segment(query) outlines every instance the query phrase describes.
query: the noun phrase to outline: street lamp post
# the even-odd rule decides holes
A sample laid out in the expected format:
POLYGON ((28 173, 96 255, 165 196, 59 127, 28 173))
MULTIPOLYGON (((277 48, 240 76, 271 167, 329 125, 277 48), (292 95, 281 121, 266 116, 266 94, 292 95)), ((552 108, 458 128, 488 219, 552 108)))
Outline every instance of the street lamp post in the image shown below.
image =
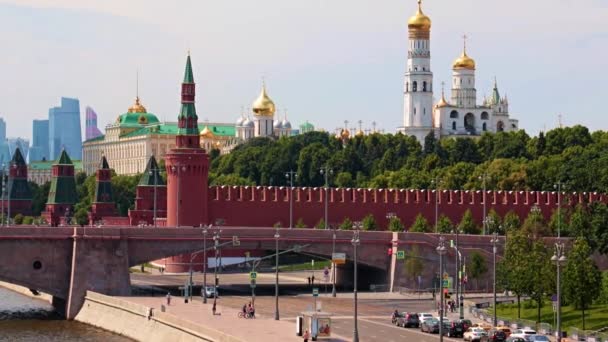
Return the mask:
POLYGON ((285 175, 287 179, 289 179, 290 184, 289 201, 289 229, 293 228, 293 178, 298 176, 297 175, 294 171, 290 171, 285 173, 285 175))
POLYGON ((567 259, 565 255, 565 248, 564 243, 558 241, 555 244, 555 254, 551 257, 551 261, 556 265, 557 269, 557 325, 557 342, 562 342, 561 317, 561 274, 560 270, 561 266, 565 265, 567 259))
MULTIPOLYGON (((203 303, 206 304, 207 302, 207 291, 206 293, 207 285, 207 280, 206 282, 207 276, 207 259, 206 242, 206 238, 208 231, 208 227, 204 226, 203 231, 204 240, 204 244, 203 248, 205 252, 204 251, 203 266, 203 303)), ((212 227, 210 226, 209 226, 210 229, 212 227)))
POLYGON ((336 298, 336 274, 337 270, 336 269, 336 265, 334 261, 334 257, 336 240, 336 230, 335 225, 332 230, 332 281, 332 297, 336 298))
POLYGON ((7 222, 9 226, 11 222, 11 198, 12 186, 10 169, 12 168, 16 168, 17 166, 11 162, 9 168, 8 178, 7 191, 8 192, 7 199, 8 213, 7 218, 7 222))
POLYGON ((279 240, 280 236, 279 232, 279 228, 277 228, 274 236, 275 238, 275 250, 276 254, 275 259, 275 320, 279 320, 279 240))
POLYGON ((357 256, 357 247, 360 243, 359 230, 362 226, 362 222, 358 221, 353 222, 353 226, 354 234, 351 242, 353 246, 354 250, 354 256, 353 254, 354 262, 354 282, 353 286, 354 302, 354 323, 353 342, 359 342, 358 329, 358 312, 357 289, 357 266, 358 268, 357 261, 358 263, 357 256))
POLYGON ((2 215, 2 222, 0 222, 0 226, 4 226, 5 220, 5 213, 4 209, 5 195, 6 186, 5 177, 5 166, 6 165, 2 164, 1 171, 2 171, 1 176, 1 181, 0 179, 1 184, 1 188, 2 194, 1 193, 2 215))
POLYGON ((443 255, 445 255, 447 251, 445 245, 445 240, 443 236, 440 236, 438 245, 436 250, 439 255, 439 265, 440 271, 439 269, 440 283, 440 301, 439 316, 440 320, 439 329, 439 333, 440 341, 443 342, 443 318, 444 310, 443 277, 443 255))
POLYGON ((213 239, 214 241, 215 258, 214 277, 214 307, 216 304, 217 299, 217 295, 218 275, 217 277, 218 269, 218 254, 219 250, 220 230, 219 230, 214 233, 213 239))
POLYGON ((328 230, 328 198, 329 180, 329 176, 334 174, 332 169, 325 166, 320 169, 320 173, 324 176, 325 181, 324 185, 325 191, 325 196, 324 200, 325 208, 324 222, 325 226, 324 229, 328 230))
POLYGON ((459 239, 459 227, 455 226, 454 230, 455 230, 455 278, 456 278, 455 283, 455 287, 456 303, 459 309, 459 318, 464 319, 463 299, 461 291, 461 286, 460 282, 461 280, 459 269, 460 271, 460 262, 459 239))
POLYGON ((494 231, 492 239, 489 241, 492 243, 493 249, 493 326, 497 326, 497 304, 496 281, 496 263, 497 245, 499 242, 498 233, 494 231))

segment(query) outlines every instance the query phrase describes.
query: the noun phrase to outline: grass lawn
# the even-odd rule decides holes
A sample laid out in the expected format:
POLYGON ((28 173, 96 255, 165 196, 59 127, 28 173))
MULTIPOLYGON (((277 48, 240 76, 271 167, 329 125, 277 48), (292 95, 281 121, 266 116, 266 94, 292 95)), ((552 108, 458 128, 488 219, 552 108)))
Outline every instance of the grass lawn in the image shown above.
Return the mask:
POLYGON ((279 270, 284 271, 295 271, 310 270, 312 269, 317 270, 321 270, 325 268, 326 267, 331 268, 331 261, 329 260, 316 260, 314 264, 314 267, 312 267, 310 262, 309 262, 298 264, 287 265, 279 266, 279 270))
MULTIPOLYGON (((608 305, 594 305, 589 309, 585 311, 585 330, 589 330, 594 331, 608 326, 608 305)), ((582 311, 578 310, 574 310, 574 306, 562 306, 562 325, 563 329, 567 330, 571 327, 582 329, 582 311)), ((517 319, 517 303, 513 304, 504 304, 498 306, 497 315, 501 317, 517 319)), ((554 317, 551 302, 545 302, 545 304, 541 309, 541 321, 553 325, 554 317)), ((521 318, 533 321, 537 321, 537 308, 533 306, 532 308, 526 308, 522 300, 521 309, 521 318)), ((491 308, 487 311, 492 312, 491 308)))

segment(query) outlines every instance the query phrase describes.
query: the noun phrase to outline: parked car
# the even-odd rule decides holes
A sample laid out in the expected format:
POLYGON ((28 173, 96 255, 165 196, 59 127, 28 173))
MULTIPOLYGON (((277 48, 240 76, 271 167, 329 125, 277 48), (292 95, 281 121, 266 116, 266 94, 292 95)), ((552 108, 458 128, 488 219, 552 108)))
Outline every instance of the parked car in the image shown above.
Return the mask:
POLYGON ((478 327, 483 329, 487 332, 493 328, 494 327, 490 324, 485 322, 478 322, 480 323, 475 323, 471 326, 474 327, 478 327))
POLYGON ((419 319, 421 320, 425 318, 432 318, 434 317, 433 314, 429 313, 419 313, 419 319))
POLYGON ((505 326, 497 326, 496 329, 499 330, 504 331, 508 338, 511 334, 511 329, 509 327, 505 326))
POLYGON ((529 342, 549 342, 550 340, 547 336, 543 335, 530 335, 526 337, 526 341, 529 342))
POLYGON ((531 335, 536 335, 536 331, 529 329, 515 329, 517 330, 513 330, 510 336, 513 337, 519 337, 523 338, 527 340, 527 337, 531 335))
POLYGON ((463 328, 463 332, 468 330, 469 328, 473 326, 472 322, 470 320, 466 319, 460 319, 455 321, 456 322, 458 322, 462 324, 463 328))
POLYGON ((439 333, 439 321, 435 318, 426 318, 428 319, 424 319, 420 325, 420 329, 422 332, 435 333, 439 333))
POLYGON ((418 328, 420 324, 420 322, 418 314, 416 313, 405 312, 402 315, 398 320, 397 324, 395 325, 409 328, 413 327, 414 328, 418 328))
POLYGON ((448 328, 447 329, 447 336, 450 337, 463 337, 464 333, 466 330, 464 327, 463 320, 456 320, 452 322, 451 322, 448 328))
MULTIPOLYGON (((207 286, 204 290, 204 296, 208 298, 211 298, 215 296, 216 288, 213 286, 207 286)), ((219 296, 219 290, 218 292, 218 298, 219 296)))
POLYGON ((494 342, 505 342, 507 338, 507 336, 505 332, 501 330, 497 329, 493 329, 488 332, 489 340, 489 341, 494 342))
POLYGON ((526 342, 525 338, 515 336, 511 336, 507 338, 506 342, 526 342))
POLYGON ((471 327, 464 333, 463 337, 464 341, 469 342, 487 342, 488 340, 488 335, 486 331, 482 328, 478 327, 471 327))

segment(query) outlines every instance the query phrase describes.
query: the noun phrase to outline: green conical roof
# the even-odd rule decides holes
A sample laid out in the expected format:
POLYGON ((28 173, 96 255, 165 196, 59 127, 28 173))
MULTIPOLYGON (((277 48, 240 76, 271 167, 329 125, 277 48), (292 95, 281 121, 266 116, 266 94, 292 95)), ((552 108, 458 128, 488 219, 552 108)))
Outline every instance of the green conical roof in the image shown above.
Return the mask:
POLYGON ((55 164, 62 165, 73 165, 73 164, 70 158, 65 149, 63 149, 61 154, 57 163, 55 164))
POLYGON ((25 161, 21 152, 19 148, 16 148, 15 152, 11 161, 11 165, 16 165, 21 166, 26 165, 25 161))
POLYGON ((159 169, 158 165, 154 156, 151 156, 147 163, 146 168, 138 185, 143 186, 154 186, 155 184, 158 186, 165 186, 165 183, 160 173, 161 170, 159 169))
POLYGON ((194 81, 192 69, 190 54, 188 54, 187 59, 185 70, 184 80, 183 83, 194 83, 194 81))
POLYGON ((109 165, 105 156, 102 156, 102 159, 100 165, 100 169, 110 169, 109 165))
POLYGON ((500 101, 500 97, 497 85, 496 78, 495 80, 492 95, 492 103, 494 104, 498 104, 500 101))

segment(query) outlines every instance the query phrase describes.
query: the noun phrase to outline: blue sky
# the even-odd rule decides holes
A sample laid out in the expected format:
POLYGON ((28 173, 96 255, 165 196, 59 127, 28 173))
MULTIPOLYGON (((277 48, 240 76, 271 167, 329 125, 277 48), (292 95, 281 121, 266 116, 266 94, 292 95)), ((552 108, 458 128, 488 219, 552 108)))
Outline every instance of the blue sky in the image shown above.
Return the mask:
MULTIPOLYGON (((0 0, 0 81, 0 114, 7 122, 9 136, 31 136, 31 119, 47 117, 48 108, 57 105, 61 96, 79 97, 83 113, 87 104, 98 112, 100 128, 111 122, 133 103, 136 69, 140 75, 140 98, 149 111, 168 121, 174 121, 179 108, 179 92, 186 52, 191 49, 197 89, 197 107, 200 120, 231 122, 258 96, 261 78, 265 77, 270 95, 280 109, 287 108, 289 119, 296 125, 306 120, 331 131, 347 120, 353 123, 361 119, 368 128, 373 120, 390 133, 402 122, 402 86, 407 44, 407 20, 416 10, 416 0, 292 0, 168 1, 146 0, 0 0)), ((608 60, 608 2, 604 0, 518 0, 504 1, 470 0, 450 1, 426 0, 422 6, 433 22, 431 49, 435 83, 450 82, 452 61, 461 53, 463 33, 469 35, 468 52, 477 62, 477 86, 479 97, 488 92, 496 75, 502 95, 508 93, 512 115, 520 120, 520 126, 532 134, 555 127, 560 113, 565 125, 584 124, 593 130, 608 129, 605 101, 608 60)))

